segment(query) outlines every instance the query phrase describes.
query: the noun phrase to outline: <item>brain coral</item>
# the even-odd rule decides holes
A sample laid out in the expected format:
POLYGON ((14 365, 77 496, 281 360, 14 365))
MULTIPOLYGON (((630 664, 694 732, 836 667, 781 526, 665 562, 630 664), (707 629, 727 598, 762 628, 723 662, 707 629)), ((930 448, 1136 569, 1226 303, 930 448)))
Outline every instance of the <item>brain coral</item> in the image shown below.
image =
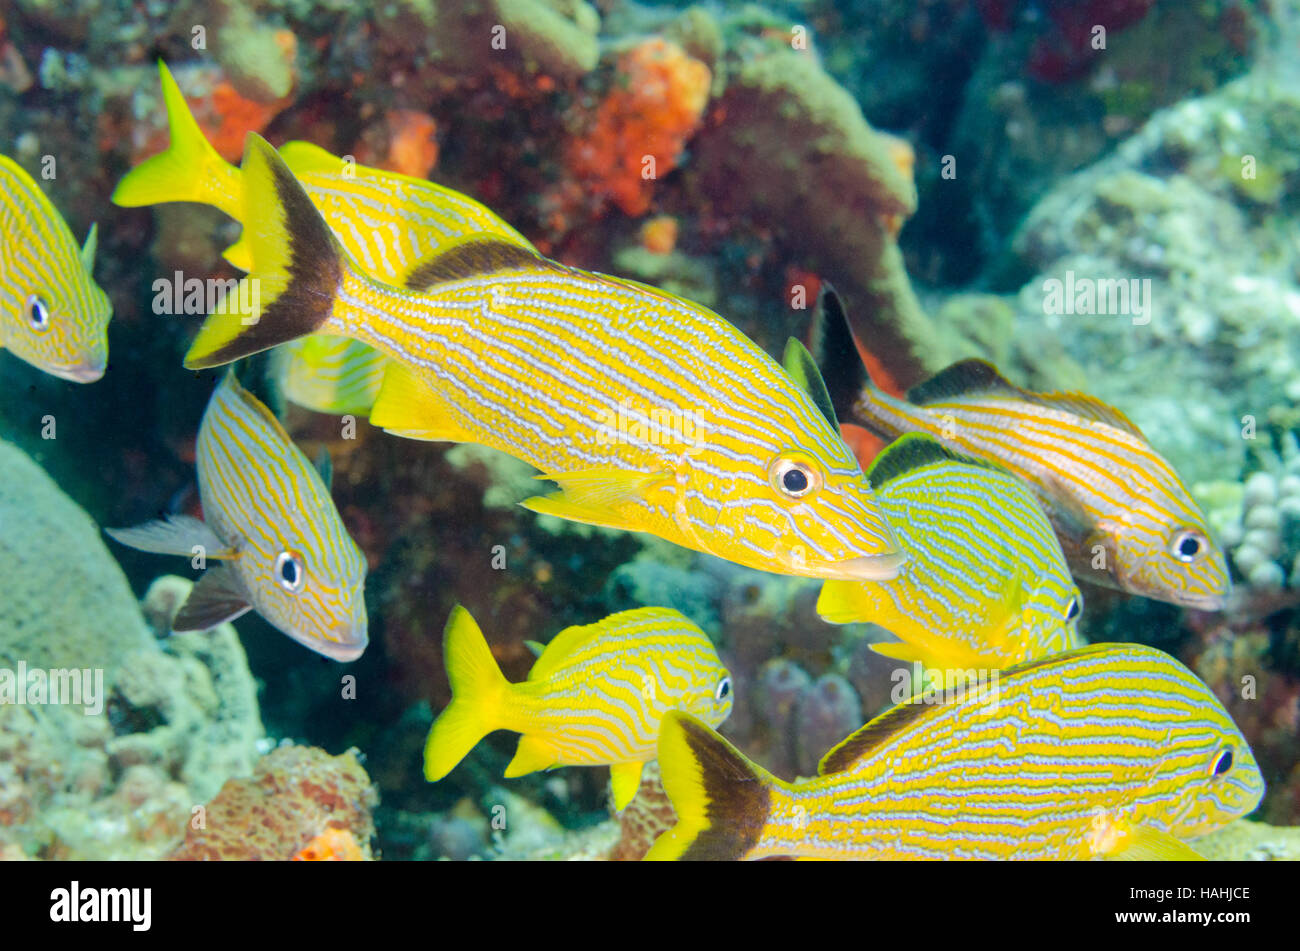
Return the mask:
POLYGON ((95 522, 28 456, 12 443, 0 441, 0 579, 0 666, 14 668, 21 659, 31 668, 105 668, 107 679, 128 653, 154 643, 125 577, 105 546, 95 522))

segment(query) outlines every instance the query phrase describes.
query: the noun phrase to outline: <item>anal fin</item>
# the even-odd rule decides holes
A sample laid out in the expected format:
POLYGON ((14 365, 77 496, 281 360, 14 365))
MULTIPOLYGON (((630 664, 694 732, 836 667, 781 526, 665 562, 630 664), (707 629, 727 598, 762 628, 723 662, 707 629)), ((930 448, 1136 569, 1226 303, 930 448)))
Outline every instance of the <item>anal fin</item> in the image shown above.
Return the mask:
POLYGON ((616 811, 621 812, 634 798, 640 785, 644 764, 640 762, 613 764, 610 769, 614 806, 616 811))
POLYGON ((504 771, 505 778, 513 778, 555 766, 555 755, 551 748, 544 741, 529 735, 525 735, 520 738, 515 755, 504 771))
POLYGON ((1122 846, 1105 857, 1112 860, 1131 861, 1204 861, 1204 857, 1198 853, 1185 842, 1170 833, 1147 826, 1135 826, 1129 832, 1122 846))

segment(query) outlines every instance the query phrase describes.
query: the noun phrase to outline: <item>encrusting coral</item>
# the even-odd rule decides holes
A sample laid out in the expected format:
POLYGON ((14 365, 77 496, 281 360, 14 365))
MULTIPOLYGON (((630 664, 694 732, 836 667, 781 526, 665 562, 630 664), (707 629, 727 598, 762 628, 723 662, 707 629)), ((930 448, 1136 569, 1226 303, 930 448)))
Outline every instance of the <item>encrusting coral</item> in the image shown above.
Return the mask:
POLYGON ((335 850, 343 857, 371 858, 370 841, 374 833, 372 811, 379 799, 366 773, 352 752, 335 757, 313 747, 280 746, 258 761, 251 779, 230 779, 200 813, 196 812, 186 829, 185 841, 168 856, 171 860, 287 860, 335 850), (348 832, 353 842, 326 834, 332 830, 348 832))
POLYGON ((636 45, 618 57, 615 79, 596 109, 589 128, 571 142, 568 165, 583 190, 606 196, 627 215, 638 216, 649 210, 654 183, 675 168, 686 143, 699 125, 709 94, 711 75, 707 66, 686 54, 677 44, 656 38, 636 45))
POLYGON ((703 209, 749 218, 770 230, 799 255, 801 263, 834 280, 871 351, 906 385, 921 380, 949 362, 949 345, 920 306, 907 275, 896 238, 901 222, 917 208, 909 146, 870 127, 853 99, 807 53, 786 48, 745 44, 729 58, 726 89, 711 110, 717 121, 707 121, 693 142, 688 184, 703 209))

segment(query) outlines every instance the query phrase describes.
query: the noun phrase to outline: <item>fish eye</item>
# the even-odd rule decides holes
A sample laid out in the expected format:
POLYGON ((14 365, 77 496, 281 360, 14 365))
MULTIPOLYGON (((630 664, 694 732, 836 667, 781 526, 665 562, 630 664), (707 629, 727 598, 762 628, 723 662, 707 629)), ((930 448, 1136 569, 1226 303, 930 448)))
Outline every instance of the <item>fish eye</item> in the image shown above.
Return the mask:
POLYGON ((1171 542, 1170 551, 1177 559, 1185 563, 1190 563, 1200 556, 1207 546, 1205 537, 1200 533, 1192 530, 1185 530, 1176 534, 1171 542))
POLYGON ((298 553, 290 551, 283 551, 277 556, 273 570, 276 583, 287 592, 295 593, 301 590, 305 581, 305 574, 301 557, 298 553))
POLYGON ((810 465, 788 458, 778 458, 770 468, 769 475, 772 486, 787 497, 793 499, 802 498, 818 487, 820 481, 816 472, 810 465))
POLYGON ((28 296, 25 302, 25 311, 30 327, 39 332, 43 332, 50 328, 50 314, 48 306, 38 295, 33 294, 28 296))
POLYGON ((1082 601, 1081 596, 1077 595, 1071 598, 1068 604, 1066 612, 1066 621, 1071 622, 1075 620, 1081 615, 1082 607, 1082 601))
POLYGON ((1217 757, 1214 763, 1212 776, 1218 777, 1223 775, 1230 771, 1233 765, 1234 761, 1232 749, 1228 748, 1223 750, 1217 757))
POLYGON ((730 677, 723 677, 716 686, 714 694, 716 700, 720 701, 726 699, 731 694, 731 681, 730 677))

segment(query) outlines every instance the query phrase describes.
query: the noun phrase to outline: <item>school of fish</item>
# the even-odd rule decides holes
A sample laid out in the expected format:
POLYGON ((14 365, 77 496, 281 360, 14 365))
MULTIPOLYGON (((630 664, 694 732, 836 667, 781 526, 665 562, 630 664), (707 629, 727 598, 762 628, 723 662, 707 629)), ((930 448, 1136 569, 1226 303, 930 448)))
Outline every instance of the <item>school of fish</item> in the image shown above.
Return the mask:
MULTIPOLYGON (((360 165, 302 141, 276 148, 250 132, 241 166, 226 163, 205 138, 171 72, 159 63, 171 145, 126 174, 111 199, 123 207, 194 201, 220 209, 244 228, 225 258, 248 276, 203 323, 183 363, 192 370, 224 366, 270 351, 223 373, 199 425, 194 463, 203 518, 181 512, 108 534, 132 549, 186 557, 202 572, 172 628, 204 631, 252 610, 301 645, 341 663, 359 659, 368 645, 364 558, 330 497, 328 460, 311 463, 256 390, 320 413, 368 415, 373 425, 403 438, 484 444, 527 462, 559 489, 521 503, 537 514, 650 535, 757 570, 820 579, 817 612, 830 623, 874 622, 896 639, 872 644, 880 655, 937 671, 988 674, 955 691, 917 694, 870 721, 824 757, 817 778, 788 782, 769 774, 715 732, 732 712, 733 682, 708 634, 678 611, 651 605, 562 630, 543 647, 525 682, 507 681, 481 628, 463 606, 452 610, 442 640, 453 699, 434 721, 423 755, 426 780, 441 781, 492 731, 521 734, 506 778, 564 766, 608 766, 616 811, 636 797, 645 764, 657 758, 677 822, 652 847, 649 859, 878 858, 977 859, 1197 858, 1192 840, 1254 810, 1265 788, 1248 744, 1210 689, 1170 655, 1140 644, 1084 644, 1080 580, 1199 610, 1222 610, 1232 589, 1227 564, 1194 500, 1168 462, 1120 411, 1084 393, 1038 393, 1015 386, 984 360, 962 360, 897 400, 871 384, 840 297, 824 284, 806 347, 792 339, 779 363, 717 313, 662 289, 554 262, 479 201, 434 183, 360 165), (889 443, 865 472, 839 432, 841 422, 864 425, 889 443)), ((42 187, 15 161, 0 155, 0 347, 54 377, 90 384, 106 372, 111 304, 93 279, 96 228, 80 247, 42 187)))

